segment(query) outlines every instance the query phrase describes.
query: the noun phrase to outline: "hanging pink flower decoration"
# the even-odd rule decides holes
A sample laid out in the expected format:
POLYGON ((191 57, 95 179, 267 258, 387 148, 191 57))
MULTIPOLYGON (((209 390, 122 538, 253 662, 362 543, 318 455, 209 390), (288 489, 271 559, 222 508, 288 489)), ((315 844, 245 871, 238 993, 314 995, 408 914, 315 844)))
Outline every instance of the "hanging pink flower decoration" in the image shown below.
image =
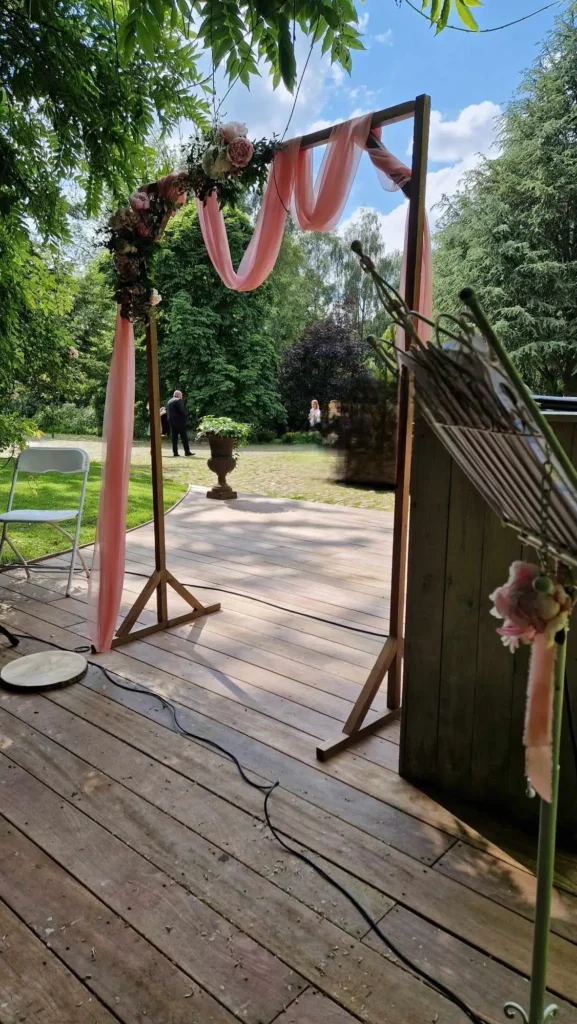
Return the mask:
POLYGON ((246 124, 239 122, 230 122, 220 127, 220 132, 223 139, 227 144, 240 137, 245 137, 248 130, 246 124))
POLYGON ((526 562, 517 561, 511 564, 509 578, 506 584, 498 588, 489 597, 495 604, 490 613, 496 617, 504 619, 504 623, 497 630, 505 646, 513 652, 518 648, 520 643, 531 644, 539 634, 546 634, 548 645, 553 644, 555 633, 566 627, 571 609, 571 600, 562 585, 541 577, 539 566, 526 562), (547 586, 548 590, 539 589, 540 586, 547 586), (541 585, 539 580, 546 580, 541 585))
POLYGON ((150 206, 150 199, 147 193, 143 191, 137 190, 130 197, 129 202, 132 209, 138 212, 148 210, 150 206))
POLYGON ((232 169, 232 165, 227 155, 226 151, 210 148, 205 152, 202 162, 202 166, 205 173, 211 179, 216 180, 229 173, 232 169))
POLYGON ((234 139, 228 144, 227 151, 227 155, 230 162, 235 166, 241 168, 246 167, 250 162, 252 158, 254 150, 253 144, 246 137, 239 137, 234 139))

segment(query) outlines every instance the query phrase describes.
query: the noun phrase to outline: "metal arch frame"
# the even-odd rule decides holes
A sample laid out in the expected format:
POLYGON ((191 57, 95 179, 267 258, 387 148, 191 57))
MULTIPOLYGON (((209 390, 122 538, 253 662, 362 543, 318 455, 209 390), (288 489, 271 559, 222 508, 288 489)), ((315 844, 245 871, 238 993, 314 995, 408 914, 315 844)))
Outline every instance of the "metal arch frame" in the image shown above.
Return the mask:
MULTIPOLYGON (((414 389, 407 367, 401 367, 399 378, 394 522, 391 581, 391 609, 389 635, 339 735, 320 743, 316 750, 317 758, 323 762, 400 716, 401 705, 408 538, 409 501, 414 415, 414 389), (384 681, 387 675, 387 712, 365 723, 376 695, 384 681)), ((409 200, 409 206, 406 248, 406 274, 404 297, 409 309, 418 310, 421 281, 421 264, 425 215, 425 203, 430 114, 430 96, 420 95, 415 99, 375 113, 371 123, 372 129, 412 118, 413 126, 412 172, 410 180, 403 189, 409 200)), ((328 139, 331 129, 325 129, 303 138, 301 146, 305 148, 321 144, 328 139)))

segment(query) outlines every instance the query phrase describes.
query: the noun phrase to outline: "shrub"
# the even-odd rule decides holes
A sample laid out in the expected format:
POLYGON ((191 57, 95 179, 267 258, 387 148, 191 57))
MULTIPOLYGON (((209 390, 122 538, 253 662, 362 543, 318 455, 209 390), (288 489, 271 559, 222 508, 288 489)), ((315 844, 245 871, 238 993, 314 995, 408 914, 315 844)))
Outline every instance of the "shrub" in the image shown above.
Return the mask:
POLYGON ((251 427, 249 443, 259 444, 276 442, 278 439, 276 431, 266 428, 257 426, 251 427))
POLYGON ((205 416, 199 423, 196 438, 201 439, 213 436, 234 438, 237 446, 248 443, 251 431, 250 424, 235 421, 228 417, 205 416))
POLYGON ((59 434, 86 435, 97 436, 100 432, 98 419, 94 407, 79 407, 71 403, 65 403, 61 405, 47 405, 38 410, 35 416, 39 429, 52 435, 59 434))
POLYGON ((316 432, 287 432, 281 439, 283 444, 305 444, 322 445, 323 441, 320 433, 316 432))

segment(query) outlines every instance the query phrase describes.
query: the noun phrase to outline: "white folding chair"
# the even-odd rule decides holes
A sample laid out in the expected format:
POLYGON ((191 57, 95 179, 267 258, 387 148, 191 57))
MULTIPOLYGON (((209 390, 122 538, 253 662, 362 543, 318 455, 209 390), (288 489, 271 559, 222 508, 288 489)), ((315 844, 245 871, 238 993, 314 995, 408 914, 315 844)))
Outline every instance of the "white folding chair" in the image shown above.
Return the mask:
POLYGON ((0 560, 6 543, 23 565, 27 576, 31 576, 27 561, 18 550, 7 534, 9 523, 41 523, 51 525, 66 537, 72 545, 71 557, 66 596, 70 594, 77 552, 87 578, 89 573, 85 560, 78 546, 90 461, 87 452, 80 448, 50 447, 39 446, 26 448, 20 455, 15 464, 11 488, 6 513, 0 513, 2 528, 0 540, 0 560), (48 473, 82 474, 83 478, 78 507, 74 509, 13 509, 13 502, 19 473, 41 474, 48 473), (75 531, 73 536, 59 524, 75 519, 75 531))

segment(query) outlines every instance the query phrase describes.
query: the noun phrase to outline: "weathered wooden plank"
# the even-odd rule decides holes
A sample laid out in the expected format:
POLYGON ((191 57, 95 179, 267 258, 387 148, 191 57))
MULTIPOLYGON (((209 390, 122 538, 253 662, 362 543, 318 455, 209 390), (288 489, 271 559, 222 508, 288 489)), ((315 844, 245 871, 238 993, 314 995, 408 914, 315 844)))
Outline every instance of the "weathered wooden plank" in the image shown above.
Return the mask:
MULTIPOLYGON (((504 1002, 513 1000, 524 1006, 529 1004, 529 981, 468 945, 441 930, 422 918, 401 908, 393 908, 385 917, 382 926, 385 935, 390 937, 400 951, 418 967, 422 968, 457 994, 476 1012, 487 1016, 496 1021, 502 1018, 504 1002)), ((559 998, 559 993, 554 994, 561 1018, 569 1024, 577 1024, 577 1009, 559 998)), ((383 944, 376 934, 370 933, 364 940, 370 948, 384 950, 383 944)), ((389 954, 391 959, 396 960, 393 954, 389 954)))
MULTIPOLYGON (((83 776, 76 757, 78 773, 73 771, 70 756, 53 744, 53 759, 64 773, 66 785, 80 785, 76 801, 91 813, 85 822, 82 842, 88 843, 96 815, 128 843, 125 863, 136 845, 157 868, 161 862, 173 878, 178 875, 189 892, 202 895, 203 903, 197 903, 196 916, 202 918, 207 929, 207 900, 233 922, 242 920, 246 929, 242 944, 223 918, 218 931, 228 930, 226 950, 221 949, 219 961, 227 960, 227 977, 220 986, 223 1002, 232 1001, 232 992, 244 983, 244 1004, 236 1002, 235 1011, 248 1019, 269 1020, 275 1002, 292 1000, 304 986, 296 971, 353 1012, 359 999, 364 1005, 364 1019, 375 1024, 422 1024, 424 1013, 439 1013, 445 1020, 459 1024, 459 1014, 442 998, 424 988, 418 981, 372 952, 363 952, 363 945, 236 862, 233 858, 211 855, 208 844, 193 843, 192 833, 164 814, 125 791, 121 799, 121 787, 103 782, 104 777, 87 768, 83 776), (261 948, 258 956, 263 968, 262 982, 267 982, 268 996, 264 1007, 256 1008, 255 980, 244 956, 248 933, 258 934, 259 943, 294 967, 289 971, 261 948), (385 1005, 390 991, 395 990, 395 1006, 385 1005), (356 971, 360 957, 363 970, 356 971)), ((0 775, 9 794, 7 814, 12 818, 30 818, 24 829, 34 834, 40 831, 37 805, 43 796, 46 807, 54 812, 54 793, 15 766, 6 772, 3 758, 0 764, 0 775), (26 810, 19 813, 13 799, 17 792, 26 797, 26 810)), ((142 891, 132 875, 124 876, 128 900, 135 901, 134 889, 142 891)), ((65 803, 54 820, 60 830, 63 816, 68 819, 76 809, 65 803)), ((51 772, 44 743, 45 779, 55 786, 58 774, 51 772)), ((193 966, 197 974, 209 972, 199 964, 201 953, 198 948, 193 966)), ((170 937, 180 930, 181 921, 174 920, 170 937)), ((216 934, 213 927, 210 933, 215 961, 216 934)), ((108 902, 111 887, 109 881, 104 887, 108 902)), ((174 883, 169 899, 181 887, 174 883)), ((217 979, 212 976, 210 988, 215 989, 217 979)), ((162 916, 156 904, 156 922, 162 916)), ((261 987, 260 999, 263 1003, 266 994, 261 987)), ((24 744, 20 737, 18 755, 24 744)), ((37 770, 42 773, 40 757, 37 770)))
MULTIPOLYGON (((430 871, 412 859, 328 813, 321 796, 318 807, 310 803, 312 793, 304 784, 303 799, 278 789, 272 807, 273 821, 287 836, 368 882, 394 900, 399 900, 416 912, 436 922, 442 927, 518 970, 529 970, 532 944, 532 929, 528 922, 449 878, 430 871)), ((83 711, 99 721, 104 728, 138 745, 151 757, 158 757, 189 778, 242 804, 256 816, 262 813, 259 794, 242 784, 233 766, 210 751, 204 750, 161 727, 148 725, 138 717, 94 693, 90 710, 83 711)), ((84 686, 50 696, 60 703, 73 703, 77 712, 82 713, 79 695, 85 703, 84 686)), ((554 941, 552 949, 552 964, 559 958, 570 971, 575 958, 565 945, 556 946, 554 941)), ((139 698, 144 709, 151 713, 146 698, 139 698)))
MULTIPOLYGON (((10 752, 16 748, 15 758, 20 765, 38 776, 39 758, 45 757, 48 766, 59 752, 52 743, 44 744, 44 737, 48 738, 175 819, 221 850, 225 859, 232 856, 356 938, 365 932, 364 920, 346 899, 305 864, 287 854, 263 825, 263 795, 257 793, 258 817, 198 785, 191 786, 189 779, 120 741, 52 702, 17 694, 2 696, 3 708, 0 712, 0 735, 10 742, 10 752), (21 722, 37 730, 33 735, 21 722)), ((392 905, 389 900, 348 873, 332 868, 338 881, 351 891, 372 916, 380 917, 392 905)), ((79 789, 74 804, 85 810, 79 789)), ((50 781, 44 773, 41 781, 50 781)))
MULTIPOLYGON (((350 792, 340 787, 338 797, 348 814, 361 816, 369 827, 376 827, 380 835, 386 832, 389 841, 427 860, 435 859, 450 845, 451 839, 440 832, 439 827, 453 834, 462 834, 462 825, 448 812, 426 795, 415 789, 397 775, 349 752, 333 762, 322 764, 317 761, 308 737, 295 729, 246 707, 240 716, 234 702, 156 668, 152 669, 142 661, 137 661, 122 650, 90 657, 94 664, 101 664, 131 682, 139 682, 207 718, 196 724, 200 731, 213 728, 210 717, 238 733, 228 738, 233 749, 242 749, 242 756, 249 765, 254 751, 254 739, 266 744, 275 752, 271 757, 274 762, 277 751, 287 753, 291 759, 297 758, 315 769, 313 775, 306 783, 321 788, 327 800, 335 790, 327 781, 326 776, 344 783, 350 792), (250 736, 251 742, 244 745, 238 731, 250 736), (326 778, 313 778, 315 773, 326 778)), ((42 639, 52 639, 70 649, 76 645, 77 637, 70 631, 49 627, 39 619, 27 618, 14 607, 6 612, 6 623, 20 624, 42 639)), ((290 777, 295 765, 282 759, 283 771, 290 777)))
POLYGON ((352 1018, 350 1014, 316 990, 309 988, 290 1005, 277 1019, 276 1024, 353 1024, 358 1018, 352 1018))
POLYGON ((443 573, 446 554, 450 484, 450 458, 419 415, 415 423, 411 493, 405 638, 405 667, 401 726, 400 771, 402 775, 423 780, 433 775, 436 751, 444 596, 443 573))
MULTIPOLYGON (((503 862, 481 851, 459 842, 436 863, 435 869, 459 881, 463 884, 524 916, 533 921, 536 890, 536 879, 533 873, 503 862)), ((556 888, 553 892, 551 927, 552 931, 577 944, 577 896, 556 888)))
POLYGON ((271 1020, 305 984, 297 975, 260 946, 143 858, 0 753, 0 776, 5 817, 72 874, 84 885, 230 1010, 255 1024, 271 1020))
MULTIPOLYGON (((208 1024, 233 1024, 236 1018, 180 970, 20 832, 5 822, 0 820, 0 841, 4 855, 0 859, 0 895, 15 912, 83 983, 123 1024, 143 1024, 146 1018, 171 1024, 190 1024, 191 1012, 208 1024)), ((85 1020, 85 1016, 77 1011, 72 1021, 85 1020)), ((54 1024, 62 1024, 61 1016, 54 1024)))
POLYGON ((514 532, 501 524, 494 512, 487 504, 483 503, 483 532, 478 623, 477 656, 474 691, 471 695, 473 707, 470 795, 480 797, 485 801, 500 803, 507 788, 510 748, 510 717, 506 711, 512 697, 514 663, 510 652, 504 648, 495 630, 499 623, 490 614, 489 594, 508 579, 510 564, 521 556, 521 546, 514 532))
POLYGON ((79 1019, 88 1024, 113 1024, 116 1020, 41 942, 4 904, 0 902, 0 1024, 19 1024, 24 1021, 46 1024, 78 1024, 79 1019))

